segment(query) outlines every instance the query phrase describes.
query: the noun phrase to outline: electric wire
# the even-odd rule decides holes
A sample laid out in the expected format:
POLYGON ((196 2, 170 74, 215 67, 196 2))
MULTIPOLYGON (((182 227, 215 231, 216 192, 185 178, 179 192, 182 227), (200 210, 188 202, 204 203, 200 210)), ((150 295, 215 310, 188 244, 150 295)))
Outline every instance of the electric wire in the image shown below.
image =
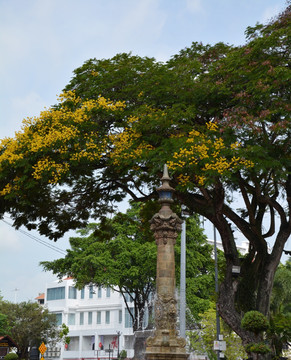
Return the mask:
MULTIPOLYGON (((17 229, 20 233, 25 235, 35 241, 61 254, 62 255, 66 255, 66 251, 52 244, 48 243, 47 242, 43 240, 38 238, 32 234, 29 233, 21 229, 17 229)), ((2 221, 3 222, 10 226, 10 227, 14 228, 12 224, 7 221, 3 219, 1 219, 2 221)))

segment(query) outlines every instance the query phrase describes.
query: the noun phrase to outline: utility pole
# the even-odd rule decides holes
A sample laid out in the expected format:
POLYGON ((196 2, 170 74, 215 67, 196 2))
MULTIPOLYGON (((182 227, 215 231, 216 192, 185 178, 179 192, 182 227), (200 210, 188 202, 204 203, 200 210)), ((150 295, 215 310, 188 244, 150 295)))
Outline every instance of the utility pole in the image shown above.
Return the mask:
MULTIPOLYGON (((214 248, 215 266, 215 290, 217 297, 218 295, 219 290, 218 283, 218 267, 217 250, 216 231, 215 225, 214 227, 213 225, 214 235, 214 248)), ((220 322, 218 308, 218 303, 216 300, 216 337, 218 342, 220 339, 220 322)), ((217 360, 221 359, 220 358, 220 350, 217 350, 217 360)))
POLYGON ((186 224, 185 211, 184 213, 185 208, 186 207, 182 206, 182 220, 183 218, 181 237, 181 244, 180 267, 180 337, 186 338, 186 224))
POLYGON ((17 288, 13 289, 15 290, 11 290, 15 292, 14 298, 14 302, 16 305, 17 299, 17 291, 21 290, 17 288))

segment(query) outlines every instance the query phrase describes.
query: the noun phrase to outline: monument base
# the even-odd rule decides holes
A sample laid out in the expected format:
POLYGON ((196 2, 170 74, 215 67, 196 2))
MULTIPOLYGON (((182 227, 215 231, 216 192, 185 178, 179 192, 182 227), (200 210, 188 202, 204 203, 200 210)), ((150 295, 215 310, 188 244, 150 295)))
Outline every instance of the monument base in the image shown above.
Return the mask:
POLYGON ((185 339, 177 336, 176 331, 172 330, 156 330, 155 336, 147 338, 146 356, 146 360, 187 360, 189 356, 186 352, 185 347, 186 343, 185 339))

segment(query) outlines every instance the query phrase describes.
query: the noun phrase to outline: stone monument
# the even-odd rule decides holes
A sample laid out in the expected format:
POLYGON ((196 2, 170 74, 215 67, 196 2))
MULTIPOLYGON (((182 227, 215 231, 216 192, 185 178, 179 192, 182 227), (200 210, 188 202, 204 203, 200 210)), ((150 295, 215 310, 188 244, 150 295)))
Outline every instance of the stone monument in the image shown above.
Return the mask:
POLYGON ((172 197, 174 190, 169 184, 170 179, 168 174, 168 170, 165 164, 162 180, 162 186, 157 189, 161 206, 160 211, 154 215, 151 221, 151 228, 154 232, 157 246, 157 263, 156 286, 155 313, 155 328, 154 335, 148 338, 146 344, 146 360, 168 360, 173 359, 186 360, 189 356, 186 352, 186 343, 185 339, 178 336, 177 325, 177 302, 175 294, 175 268, 174 247, 178 233, 181 229, 182 220, 171 210, 170 205, 173 201, 172 197))

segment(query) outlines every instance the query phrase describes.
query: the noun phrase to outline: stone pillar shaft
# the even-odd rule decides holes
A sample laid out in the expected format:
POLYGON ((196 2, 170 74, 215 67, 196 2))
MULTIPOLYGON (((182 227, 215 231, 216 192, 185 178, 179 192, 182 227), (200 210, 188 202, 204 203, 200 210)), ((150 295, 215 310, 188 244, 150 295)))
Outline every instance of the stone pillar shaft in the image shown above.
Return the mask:
POLYGON ((165 245, 163 244, 158 244, 157 247, 158 247, 157 251, 158 255, 157 267, 156 286, 156 290, 159 295, 166 295, 174 297, 175 295, 175 266, 174 249, 174 245, 170 244, 165 245))

